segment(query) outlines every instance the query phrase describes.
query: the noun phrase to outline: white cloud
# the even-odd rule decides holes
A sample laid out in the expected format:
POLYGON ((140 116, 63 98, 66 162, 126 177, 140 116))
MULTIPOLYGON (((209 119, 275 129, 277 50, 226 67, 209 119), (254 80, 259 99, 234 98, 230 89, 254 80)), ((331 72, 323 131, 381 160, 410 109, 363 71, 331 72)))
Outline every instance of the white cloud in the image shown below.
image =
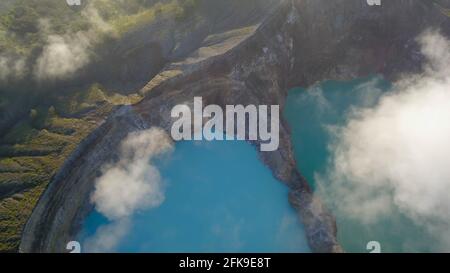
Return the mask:
POLYGON ((140 210, 147 209, 159 206, 164 200, 164 186, 158 170, 155 166, 151 165, 151 159, 157 156, 169 153, 173 150, 173 144, 171 139, 164 130, 157 128, 152 128, 148 130, 132 133, 124 140, 121 146, 121 157, 117 164, 106 166, 101 177, 96 182, 95 189, 92 195, 91 200, 95 205, 96 210, 108 218, 111 222, 111 224, 101 227, 93 237, 87 240, 86 248, 88 252, 103 251, 111 251, 115 247, 122 237, 126 235, 130 222, 129 218, 136 212, 140 210))
POLYGON ((97 180, 92 199, 96 206, 96 209, 111 220, 119 219, 130 215, 138 209, 158 206, 164 199, 160 174, 156 167, 152 166, 149 161, 153 157, 167 152, 172 149, 171 138, 161 129, 152 128, 148 130, 130 134, 124 141, 121 148, 121 160, 114 165, 106 168, 103 175, 97 180))
POLYGON ((4 54, 0 56, 0 82, 7 82, 10 80, 16 80, 21 79, 25 76, 26 72, 26 59, 22 57, 15 57, 4 54))
POLYGON ((64 35, 48 34, 50 27, 49 22, 45 20, 41 20, 41 25, 40 29, 41 35, 45 36, 46 42, 41 55, 37 59, 34 68, 34 76, 38 81, 47 80, 59 80, 69 78, 73 76, 90 62, 93 55, 93 50, 99 41, 99 35, 103 33, 108 33, 112 31, 112 27, 102 19, 97 10, 91 4, 80 14, 89 24, 89 29, 82 31, 65 33, 64 35))
POLYGON ((450 245, 450 110, 450 42, 437 32, 428 31, 418 38, 428 62, 425 72, 421 75, 409 76, 394 84, 393 91, 383 96, 375 107, 353 109, 344 126, 335 129, 334 133, 335 141, 330 146, 332 157, 328 173, 317 177, 321 187, 322 195, 331 201, 338 212, 366 223, 372 223, 379 217, 398 209, 424 228, 442 244, 435 246, 436 251, 450 251, 450 245))
POLYGON ((51 35, 47 37, 47 43, 43 49, 42 53, 38 58, 34 70, 34 75, 37 80, 57 80, 69 78, 82 68, 89 63, 91 57, 89 50, 92 46, 91 40, 88 34, 84 32, 78 32, 78 33, 61 36, 62 35, 51 35))
POLYGON ((99 227, 94 236, 89 238, 84 242, 84 246, 85 252, 94 253, 105 253, 112 252, 117 247, 120 242, 126 235, 129 231, 131 227, 131 221, 127 218, 126 218, 113 222, 110 224, 99 227))

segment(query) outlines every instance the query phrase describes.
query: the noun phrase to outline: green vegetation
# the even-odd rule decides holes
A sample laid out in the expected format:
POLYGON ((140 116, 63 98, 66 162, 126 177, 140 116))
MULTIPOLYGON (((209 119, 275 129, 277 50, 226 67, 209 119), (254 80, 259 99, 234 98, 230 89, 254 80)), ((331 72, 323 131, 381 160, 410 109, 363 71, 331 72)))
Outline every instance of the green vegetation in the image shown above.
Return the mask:
POLYGON ((30 109, 29 115, 14 126, 0 141, 0 252, 11 252, 17 250, 20 240, 21 231, 39 197, 43 192, 51 178, 63 163, 65 159, 77 146, 79 142, 89 134, 95 127, 98 121, 106 116, 112 109, 114 105, 123 104, 132 104, 137 102, 142 98, 137 95, 124 96, 113 92, 108 92, 98 83, 67 96, 61 96, 51 101, 53 105, 49 107, 41 107, 30 109))
POLYGON ((59 34, 85 29, 89 26, 80 15, 79 11, 68 9, 65 1, 49 0, 17 0, 12 6, 9 11, 4 14, 0 17, 0 52, 17 53, 24 55, 30 54, 31 50, 42 45, 45 41, 46 36, 44 32, 59 34), (52 27, 49 29, 43 29, 47 26, 52 27))
MULTIPOLYGON (((154 1, 146 0, 113 1, 107 0, 93 0, 89 2, 91 6, 85 6, 80 9, 69 8, 65 1, 55 0, 16 0, 12 7, 0 17, 0 52, 16 53, 25 56, 31 53, 34 48, 42 47, 48 34, 59 34, 74 33, 100 27, 88 19, 97 20, 88 13, 82 14, 92 8, 98 13, 103 23, 112 26, 110 35, 121 35, 137 27, 150 23, 159 17, 170 16, 179 20, 187 18, 188 14, 192 13, 200 0, 174 0, 160 1, 153 5, 154 1)), ((102 30, 96 29, 100 35, 102 30)))
MULTIPOLYGON (((115 105, 134 104, 140 100, 141 96, 137 94, 125 96, 121 92, 109 90, 98 84, 93 84, 87 87, 67 90, 56 90, 40 93, 33 90, 0 89, 0 118, 12 108, 25 110, 25 115, 17 115, 14 126, 0 134, 0 252, 12 252, 17 251, 20 241, 21 232, 36 203, 51 179, 69 155, 86 136, 97 126, 98 122, 106 117, 115 105)), ((23 60, 28 65, 35 63, 37 55, 46 44, 49 35, 70 35, 82 31, 89 32, 95 39, 93 46, 100 46, 105 42, 119 41, 122 35, 159 18, 168 17, 178 20, 184 20, 194 13, 200 0, 162 0, 156 3, 152 0, 129 0, 125 1, 93 0, 81 7, 71 8, 63 0, 3 0, 0 6, 0 57, 9 60, 23 60)), ((26 67, 28 73, 32 72, 32 67, 26 67)), ((27 81, 27 76, 22 81, 27 81)))
POLYGON ((157 3, 153 8, 149 9, 145 9, 138 12, 134 14, 112 18, 111 23, 114 29, 119 35, 127 32, 134 28, 134 27, 143 25, 151 22, 155 20, 159 16, 166 14, 179 14, 183 12, 183 9, 174 1, 167 4, 157 3))

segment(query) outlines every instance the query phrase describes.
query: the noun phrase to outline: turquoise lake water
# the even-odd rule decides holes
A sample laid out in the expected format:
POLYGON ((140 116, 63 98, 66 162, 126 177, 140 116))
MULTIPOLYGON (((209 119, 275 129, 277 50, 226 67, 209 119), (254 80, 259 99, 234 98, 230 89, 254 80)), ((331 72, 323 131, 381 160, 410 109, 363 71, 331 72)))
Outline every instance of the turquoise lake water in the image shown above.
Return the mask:
POLYGON ((314 178, 314 172, 324 172, 329 155, 327 147, 330 141, 330 136, 324 126, 329 125, 341 125, 345 120, 345 114, 349 111, 352 106, 364 106, 369 107, 374 105, 378 100, 380 94, 389 88, 389 83, 378 77, 375 76, 346 82, 327 81, 307 89, 301 88, 292 89, 289 93, 284 114, 291 128, 292 132, 291 136, 297 161, 297 166, 310 183, 310 185, 315 189, 314 178), (366 88, 369 86, 374 88, 366 88))
MULTIPOLYGON (((291 136, 298 167, 314 189, 316 187, 315 174, 324 174, 330 158, 330 153, 327 148, 332 140, 332 136, 327 129, 331 126, 339 126, 344 124, 346 120, 346 114, 354 107, 372 107, 377 103, 381 95, 390 90, 390 83, 379 77, 373 76, 346 82, 327 81, 307 89, 297 88, 290 91, 284 114, 292 130, 291 136)), ((393 210, 392 214, 381 217, 374 223, 370 225, 365 225, 346 215, 336 214, 338 231, 338 240, 347 252, 368 252, 365 247, 369 241, 379 241, 383 252, 429 252, 433 245, 433 241, 422 228, 416 226, 414 222, 397 210, 393 210)), ((327 184, 321 186, 327 188, 327 184)), ((331 205, 330 209, 335 212, 331 205)))
MULTIPOLYGON (((271 171, 259 161, 256 149, 246 142, 236 141, 220 141, 208 142, 180 142, 176 144, 174 153, 169 158, 156 163, 166 184, 165 200, 159 207, 139 212, 132 217, 132 228, 114 251, 121 252, 309 252, 302 225, 294 210, 288 203, 288 188, 273 177, 271 171)), ((108 223, 107 219, 94 210, 86 220, 80 236, 81 242, 93 235, 98 228, 108 223)))

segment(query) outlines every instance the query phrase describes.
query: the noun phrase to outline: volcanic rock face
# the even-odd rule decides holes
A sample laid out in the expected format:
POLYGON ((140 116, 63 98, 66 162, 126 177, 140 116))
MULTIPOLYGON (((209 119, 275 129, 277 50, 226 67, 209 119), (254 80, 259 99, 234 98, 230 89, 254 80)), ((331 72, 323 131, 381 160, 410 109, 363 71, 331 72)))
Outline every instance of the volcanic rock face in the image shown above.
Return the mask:
MULTIPOLYGON (((35 209, 24 230, 21 246, 22 252, 62 252, 80 228, 80 223, 93 207, 88 200, 101 165, 117 160, 119 144, 129 132, 157 126, 169 131, 172 123, 170 112, 174 105, 193 102, 193 96, 202 96, 204 104, 217 104, 221 106, 229 104, 280 105, 283 110, 288 89, 295 86, 306 86, 325 79, 349 79, 375 73, 381 73, 391 80, 402 73, 420 70, 422 60, 414 37, 429 27, 441 28, 444 34, 450 35, 450 20, 434 5, 426 1, 410 0, 382 1, 382 7, 370 7, 365 0, 294 0, 279 2, 258 26, 247 28, 245 32, 219 33, 206 39, 188 58, 168 65, 141 90, 147 97, 137 105, 120 107, 84 141, 55 177, 35 209)), ((280 127, 280 147, 277 151, 260 153, 261 160, 272 170, 275 177, 284 182, 291 189, 289 200, 296 209, 304 224, 310 247, 314 252, 338 252, 342 251, 336 239, 336 226, 334 218, 312 191, 296 167, 286 122, 282 120, 280 127)))

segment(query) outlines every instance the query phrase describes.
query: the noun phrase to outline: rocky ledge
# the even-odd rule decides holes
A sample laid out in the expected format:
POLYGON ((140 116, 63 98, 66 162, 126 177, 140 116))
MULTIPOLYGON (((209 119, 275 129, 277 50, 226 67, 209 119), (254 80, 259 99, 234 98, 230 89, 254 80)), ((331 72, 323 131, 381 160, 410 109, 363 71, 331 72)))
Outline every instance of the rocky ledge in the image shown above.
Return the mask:
MULTIPOLYGON (((218 46, 223 50, 205 57, 188 59, 168 65, 143 88, 146 98, 137 105, 119 107, 83 142, 55 176, 36 207, 23 232, 20 250, 24 252, 64 252, 66 243, 72 240, 79 230, 82 221, 92 208, 89 200, 94 184, 103 164, 117 160, 119 144, 129 132, 157 126, 169 130, 171 126, 170 111, 175 104, 192 102, 194 96, 202 96, 205 104, 217 104, 223 106, 229 104, 279 104, 283 110, 288 89, 297 86, 307 86, 326 79, 345 80, 376 73, 382 74, 389 79, 394 79, 401 74, 420 70, 422 59, 415 37, 428 27, 440 28, 445 35, 450 35, 450 20, 432 1, 410 0, 382 1, 382 6, 369 6, 366 0, 284 0, 255 28, 230 45, 218 46)), ((288 126, 283 119, 280 128, 280 147, 277 151, 260 153, 260 158, 273 172, 274 176, 290 188, 289 200, 298 213, 304 224, 309 245, 314 252, 342 252, 336 237, 337 230, 334 217, 313 193, 307 182, 297 170, 290 140, 288 126)), ((230 39, 223 39, 224 43, 230 39)))

